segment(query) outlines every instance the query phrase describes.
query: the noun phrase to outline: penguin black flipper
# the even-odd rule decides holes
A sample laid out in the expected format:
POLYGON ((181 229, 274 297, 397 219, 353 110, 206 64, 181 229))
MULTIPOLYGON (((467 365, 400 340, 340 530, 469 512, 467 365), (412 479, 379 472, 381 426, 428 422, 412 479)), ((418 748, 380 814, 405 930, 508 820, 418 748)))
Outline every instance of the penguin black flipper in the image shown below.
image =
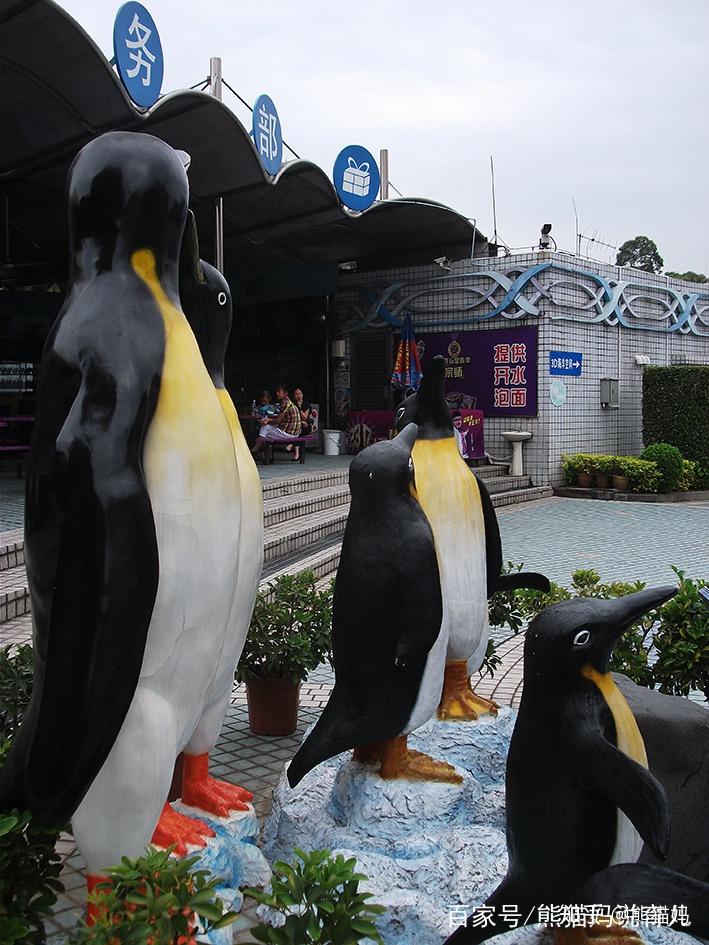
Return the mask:
POLYGON ((581 693, 568 697, 562 710, 569 720, 565 730, 568 734, 568 749, 578 781, 584 787, 602 793, 629 818, 645 843, 661 858, 666 857, 669 846, 670 824, 669 808, 664 788, 650 771, 627 756, 601 734, 594 719, 590 717, 581 693))
POLYGON ((691 923, 689 927, 683 927, 679 921, 671 922, 669 926, 702 938, 709 938, 709 884, 688 877, 660 866, 645 864, 619 864, 597 873, 586 882, 575 898, 579 904, 601 903, 610 907, 657 906, 667 908, 671 914, 674 907, 685 906, 691 923))
POLYGON ((40 380, 40 399, 27 478, 26 535, 27 570, 33 605, 35 664, 33 698, 0 777, 0 809, 14 807, 31 810, 38 822, 54 826, 65 823, 72 816, 109 753, 129 709, 138 680, 158 583, 158 550, 152 511, 141 467, 142 445, 157 399, 165 337, 158 319, 146 319, 144 308, 152 300, 138 288, 144 299, 121 315, 103 299, 105 316, 80 317, 60 315, 46 346, 40 380), (136 345, 136 331, 124 331, 128 319, 141 319, 136 345))
POLYGON ((533 572, 516 572, 509 574, 501 574, 503 560, 501 538, 496 513, 489 494, 482 478, 475 476, 479 488, 483 515, 485 534, 487 589, 488 598, 496 592, 518 589, 532 589, 547 593, 552 589, 549 580, 546 576, 533 572))

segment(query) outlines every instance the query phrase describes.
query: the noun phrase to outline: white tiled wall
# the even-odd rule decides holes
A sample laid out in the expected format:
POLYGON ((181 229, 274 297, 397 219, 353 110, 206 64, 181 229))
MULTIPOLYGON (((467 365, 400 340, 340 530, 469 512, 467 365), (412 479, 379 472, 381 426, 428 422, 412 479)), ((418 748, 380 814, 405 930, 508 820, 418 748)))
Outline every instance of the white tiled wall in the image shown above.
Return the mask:
MULTIPOLYGON (((584 268, 613 281, 624 279, 639 284, 631 293, 633 310, 642 324, 660 324, 671 298, 666 287, 705 293, 707 286, 697 286, 618 267, 576 260, 560 254, 532 253, 497 259, 478 258, 455 263, 450 275, 435 265, 364 273, 342 274, 334 311, 343 337, 362 322, 375 297, 386 287, 395 283, 400 286, 388 302, 392 309, 399 300, 407 296, 405 310, 413 313, 415 331, 456 330, 468 329, 481 331, 527 324, 539 326, 539 415, 535 418, 485 418, 485 439, 487 451, 500 456, 509 452, 500 432, 511 427, 532 431, 534 438, 525 445, 525 468, 537 485, 561 483, 560 454, 579 451, 636 454, 642 451, 642 367, 635 362, 635 355, 646 355, 654 366, 676 363, 709 363, 709 321, 702 336, 567 320, 558 316, 593 317, 597 285, 591 280, 556 269, 542 273, 525 289, 525 297, 537 307, 539 314, 519 316, 517 309, 484 322, 474 321, 501 303, 507 289, 482 273, 496 270, 509 280, 537 263, 552 260, 560 267, 584 268), (549 399, 549 350, 580 351, 583 355, 583 376, 563 378, 567 387, 567 404, 555 408, 549 399), (600 378, 617 377, 620 383, 620 406, 617 410, 600 407, 600 378), (422 282, 415 293, 405 282, 422 282), (362 288, 371 295, 365 299, 362 288)), ((709 299, 702 303, 707 318, 709 299)), ((629 311, 628 320, 637 320, 629 311)))

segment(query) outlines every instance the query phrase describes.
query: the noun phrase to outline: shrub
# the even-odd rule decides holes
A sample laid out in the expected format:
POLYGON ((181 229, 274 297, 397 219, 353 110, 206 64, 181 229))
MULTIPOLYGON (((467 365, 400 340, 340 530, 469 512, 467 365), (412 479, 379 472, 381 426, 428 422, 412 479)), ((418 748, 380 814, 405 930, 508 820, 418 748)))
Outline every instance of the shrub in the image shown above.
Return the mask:
POLYGON ((568 454, 562 455, 562 468, 568 485, 573 485, 577 480, 578 475, 583 473, 590 474, 594 473, 594 462, 596 458, 593 454, 587 454, 580 453, 576 454, 568 454))
POLYGON ((282 575, 273 582, 266 591, 258 593, 249 631, 235 677, 242 682, 251 677, 272 678, 290 678, 294 681, 305 680, 309 672, 331 657, 331 636, 333 584, 321 591, 316 590, 316 578, 312 571, 305 571, 295 575, 282 575))
POLYGON ((677 448, 666 443, 653 443, 645 449, 640 458, 655 463, 660 474, 658 485, 658 491, 665 493, 673 492, 677 490, 678 483, 683 471, 683 458, 681 453, 677 448))
POLYGON ((275 929, 262 924, 252 929, 251 933, 257 942, 279 945, 355 945, 365 939, 384 945, 372 918, 383 913, 386 908, 366 901, 372 898, 372 893, 360 892, 359 883, 368 879, 365 875, 354 871, 357 862, 354 858, 346 859, 341 855, 334 856, 327 850, 306 853, 296 848, 297 861, 293 864, 280 861, 274 864, 270 892, 251 889, 245 890, 245 894, 284 917, 282 924, 275 929))
POLYGON ((698 463, 684 459, 683 466, 677 485, 678 491, 687 492, 696 488, 698 475, 698 463))
POLYGON ((221 928, 235 921, 236 913, 225 912, 221 900, 216 897, 216 887, 221 880, 213 878, 208 870, 194 870, 198 857, 179 859, 170 856, 171 850, 149 849, 143 856, 134 860, 124 857, 121 864, 107 871, 108 882, 99 884, 90 900, 98 907, 95 924, 89 927, 83 922, 72 940, 72 945, 157 945, 163 943, 192 945, 197 915, 202 921, 206 931, 221 928))
POLYGON ((661 475, 656 465, 652 462, 634 457, 616 457, 616 466, 618 474, 627 476, 629 480, 629 486, 631 491, 647 493, 657 493, 661 475))
POLYGON ((0 648, 0 736, 10 740, 18 729, 31 696, 33 680, 33 648, 29 643, 17 646, 9 645, 0 648))
POLYGON ((660 612, 660 623, 653 642, 659 656, 653 668, 654 677, 662 692, 687 696, 692 689, 700 689, 709 700, 709 611, 698 590, 706 585, 705 581, 693 581, 685 577, 684 571, 672 567, 680 582, 677 594, 663 606, 660 612))
POLYGON ((13 810, 0 813, 0 942, 16 942, 22 945, 41 945, 46 939, 44 920, 50 915, 57 896, 64 888, 59 879, 62 861, 54 849, 59 832, 35 825, 29 813, 13 810))
POLYGON ((648 445, 655 443, 667 443, 679 449, 683 456, 698 463, 698 483, 700 488, 709 488, 709 425, 706 418, 709 414, 709 365, 678 365, 666 367, 648 367, 643 370, 643 441, 648 445))

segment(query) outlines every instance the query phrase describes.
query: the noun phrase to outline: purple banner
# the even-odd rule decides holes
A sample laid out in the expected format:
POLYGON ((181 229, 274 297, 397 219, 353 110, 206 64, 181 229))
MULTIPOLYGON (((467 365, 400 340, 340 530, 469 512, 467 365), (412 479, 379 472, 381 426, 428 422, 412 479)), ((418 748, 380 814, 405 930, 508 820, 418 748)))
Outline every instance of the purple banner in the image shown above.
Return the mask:
MULTIPOLYGON (((389 438, 395 422, 395 411, 370 410, 348 411, 346 437, 346 450, 348 454, 355 454, 373 443, 389 438)), ((483 413, 477 409, 453 408, 451 412, 456 439, 460 453, 465 459, 482 458, 485 454, 483 432, 483 413)))
POLYGON ((507 329, 483 330, 416 334, 424 374, 428 363, 438 354, 446 359, 446 395, 451 409, 476 408, 486 416, 537 416, 537 329, 535 325, 507 329))

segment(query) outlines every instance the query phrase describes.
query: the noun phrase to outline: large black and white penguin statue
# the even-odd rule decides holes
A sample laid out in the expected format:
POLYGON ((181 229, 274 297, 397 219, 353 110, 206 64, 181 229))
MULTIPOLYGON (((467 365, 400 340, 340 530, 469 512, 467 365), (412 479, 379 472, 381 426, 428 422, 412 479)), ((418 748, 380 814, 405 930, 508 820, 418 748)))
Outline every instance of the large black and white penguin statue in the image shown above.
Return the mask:
POLYGON ((78 154, 69 172, 68 192, 71 269, 67 299, 46 343, 40 373, 37 412, 27 482, 25 545, 34 624, 35 678, 31 705, 0 779, 0 807, 26 807, 44 824, 60 824, 71 818, 75 839, 86 861, 90 885, 123 855, 138 856, 157 828, 160 842, 203 843, 204 823, 177 814, 166 803, 175 757, 185 751, 183 798, 196 807, 218 814, 245 806, 249 792, 208 776, 208 755, 224 706, 225 658, 234 669, 237 596, 246 607, 253 593, 240 584, 239 566, 245 554, 260 555, 260 547, 244 551, 241 534, 242 494, 234 431, 180 304, 178 279, 181 242, 187 212, 188 184, 182 160, 170 146, 150 135, 116 132, 95 139, 78 154))
MULTIPOLYGON (((662 859, 668 850, 670 819, 664 789, 648 769, 646 748, 633 712, 608 670, 609 658, 622 633, 642 616, 675 595, 675 587, 643 590, 614 600, 575 599, 550 606, 531 623, 527 631, 524 652, 524 689, 508 755, 506 783, 508 870, 505 878, 484 904, 499 917, 505 905, 536 923, 539 905, 688 903, 697 933, 709 928, 709 886, 657 866, 636 865, 644 842, 662 859)), ((485 924, 476 913, 447 940, 447 945, 474 945, 510 928, 501 922, 485 924)), ((571 945, 600 941, 599 933, 618 944, 634 935, 619 929, 580 929, 558 931, 557 943, 571 945)))
POLYGON ((357 455, 350 466, 351 503, 335 585, 333 613, 333 655, 336 683, 323 713, 290 764, 286 775, 294 787, 315 765, 353 747, 357 760, 378 765, 381 777, 451 781, 455 783, 462 780, 453 767, 407 748, 407 735, 432 717, 440 698, 442 676, 438 669, 442 614, 441 589, 432 532, 423 512, 411 491, 417 474, 411 455, 418 429, 412 422, 395 439, 374 444, 357 455))
POLYGON ((400 430, 411 421, 419 425, 419 433, 412 455, 416 471, 415 494, 432 528, 440 573, 443 604, 442 644, 437 655, 443 688, 438 714, 439 719, 457 721, 475 720, 483 713, 496 713, 498 705, 474 693, 469 678, 481 665, 487 651, 489 635, 487 598, 495 591, 526 587, 549 591, 549 582, 544 576, 532 573, 501 574, 503 561, 500 535, 495 512, 484 482, 473 474, 458 450, 449 408, 445 396, 445 359, 437 355, 427 367, 418 391, 402 401, 396 415, 396 428, 400 430))

